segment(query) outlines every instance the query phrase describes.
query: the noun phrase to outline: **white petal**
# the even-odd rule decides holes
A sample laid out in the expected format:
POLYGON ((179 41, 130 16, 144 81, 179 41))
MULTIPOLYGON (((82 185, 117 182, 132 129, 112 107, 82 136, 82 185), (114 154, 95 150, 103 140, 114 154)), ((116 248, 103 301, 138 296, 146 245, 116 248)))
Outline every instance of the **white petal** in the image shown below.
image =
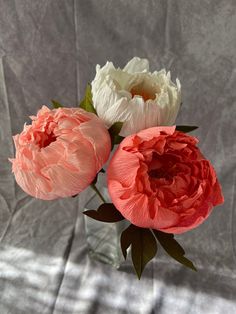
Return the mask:
POLYGON ((141 130, 146 128, 145 113, 145 107, 146 105, 144 101, 141 97, 134 97, 133 99, 129 101, 128 106, 129 113, 129 117, 125 122, 123 125, 120 135, 123 136, 127 136, 131 134, 133 134, 141 130))
POLYGON ((99 65, 96 66, 96 73, 102 72, 105 73, 110 73, 108 72, 115 69, 115 68, 112 62, 108 62, 108 60, 105 65, 102 67, 99 65))
POLYGON ((181 84, 178 78, 176 79, 176 83, 178 91, 182 90, 181 89, 181 84))
MULTIPOLYGON (((117 93, 114 86, 112 86, 112 82, 109 83, 111 84, 105 84, 102 88, 95 90, 92 84, 93 104, 99 117, 105 121, 105 124, 107 121, 106 116, 107 110, 108 110, 116 104, 122 97, 123 96, 118 93, 117 93)), ((108 127, 110 124, 109 122, 108 127)))
POLYGON ((156 100, 154 101, 147 101, 145 107, 145 128, 148 128, 161 125, 160 120, 160 113, 161 109, 158 104, 156 100))
POLYGON ((107 126, 109 127, 114 123, 118 121, 119 121, 123 122, 128 120, 132 116, 132 112, 129 107, 129 103, 127 99, 128 98, 121 98, 121 99, 116 102, 117 103, 110 104, 109 109, 108 107, 106 111, 103 111, 103 115, 102 118, 107 126))
POLYGON ((129 61, 126 65, 123 70, 130 73, 144 72, 148 72, 149 70, 149 61, 146 59, 142 59, 138 57, 135 57, 129 61))

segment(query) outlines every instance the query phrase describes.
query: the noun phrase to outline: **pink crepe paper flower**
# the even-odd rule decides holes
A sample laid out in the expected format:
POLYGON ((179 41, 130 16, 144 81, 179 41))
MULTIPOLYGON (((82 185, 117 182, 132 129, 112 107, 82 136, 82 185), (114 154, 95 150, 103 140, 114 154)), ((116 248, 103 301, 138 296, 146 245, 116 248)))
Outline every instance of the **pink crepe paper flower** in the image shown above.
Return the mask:
POLYGON ((39 111, 36 117, 30 117, 33 121, 31 125, 25 125, 21 134, 13 136, 16 149, 16 155, 14 159, 9 159, 12 163, 12 168, 17 182, 25 192, 37 198, 48 200, 75 195, 79 193, 87 187, 93 180, 98 172, 109 157, 111 146, 109 133, 102 122, 95 114, 87 112, 78 108, 61 108, 51 110, 44 105, 39 111))
POLYGON ((216 174, 210 162, 204 158, 200 151, 196 146, 198 141, 196 138, 175 130, 175 126, 171 127, 154 127, 139 132, 124 139, 118 148, 111 161, 108 170, 108 186, 110 195, 114 204, 124 217, 136 226, 155 229, 170 233, 180 234, 196 227, 204 221, 209 215, 213 207, 222 203, 224 200, 216 174))

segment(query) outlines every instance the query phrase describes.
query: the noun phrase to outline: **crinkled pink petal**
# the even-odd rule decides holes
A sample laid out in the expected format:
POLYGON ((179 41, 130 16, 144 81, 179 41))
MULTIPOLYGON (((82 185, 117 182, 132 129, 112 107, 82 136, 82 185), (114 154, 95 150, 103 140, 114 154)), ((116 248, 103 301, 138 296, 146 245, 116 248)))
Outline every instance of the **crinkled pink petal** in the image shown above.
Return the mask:
POLYGON ((143 130, 138 133, 138 136, 141 137, 142 140, 145 141, 152 139, 153 137, 157 137, 163 132, 164 134, 171 135, 175 132, 175 126, 165 126, 161 127, 162 126, 158 127, 154 127, 143 130))
POLYGON ((135 179, 137 175, 137 170, 138 170, 140 166, 140 162, 137 156, 133 154, 134 155, 131 155, 125 151, 121 149, 122 150, 116 151, 110 163, 108 170, 108 178, 113 178, 113 180, 118 180, 122 185, 126 187, 130 186, 135 183, 135 179), (115 158, 115 157, 117 153, 119 154, 119 158, 115 158))
POLYGON ((49 200, 55 198, 55 195, 52 194, 52 189, 51 182, 46 178, 41 175, 34 173, 36 172, 29 171, 25 171, 17 170, 15 173, 16 182, 18 183, 25 192, 37 198, 45 199, 49 200), (53 195, 54 197, 51 196, 53 195))
POLYGON ((89 123, 89 122, 81 124, 80 128, 80 132, 86 140, 86 141, 90 142, 94 150, 94 154, 96 158, 97 166, 97 167, 100 171, 101 168, 104 163, 104 152, 107 152, 107 155, 105 157, 106 161, 108 159, 111 148, 111 142, 110 137, 107 137, 107 130, 103 128, 100 127, 100 126, 102 122, 101 121, 97 119, 93 119, 93 124, 89 123), (103 139, 103 141, 100 140, 103 139))

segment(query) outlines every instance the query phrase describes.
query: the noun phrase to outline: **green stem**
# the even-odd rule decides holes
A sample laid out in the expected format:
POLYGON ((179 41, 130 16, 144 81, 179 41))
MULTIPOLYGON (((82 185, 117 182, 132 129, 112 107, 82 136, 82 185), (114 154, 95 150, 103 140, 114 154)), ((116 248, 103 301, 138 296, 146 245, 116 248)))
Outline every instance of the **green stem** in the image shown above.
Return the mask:
POLYGON ((93 190, 95 191, 102 201, 104 203, 106 203, 106 201, 100 192, 97 188, 95 184, 92 184, 90 185, 93 190))

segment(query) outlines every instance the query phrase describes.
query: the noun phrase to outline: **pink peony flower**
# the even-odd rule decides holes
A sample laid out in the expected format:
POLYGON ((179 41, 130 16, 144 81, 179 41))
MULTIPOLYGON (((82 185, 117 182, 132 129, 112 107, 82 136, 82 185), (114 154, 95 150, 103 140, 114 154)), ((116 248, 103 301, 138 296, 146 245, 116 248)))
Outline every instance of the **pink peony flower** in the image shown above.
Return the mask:
POLYGON ((96 115, 77 108, 62 108, 51 110, 44 105, 39 111, 36 117, 30 117, 33 121, 31 125, 25 125, 23 132, 13 137, 16 149, 16 155, 15 159, 9 159, 12 163, 12 168, 17 182, 25 192, 37 198, 48 200, 75 195, 79 193, 87 187, 93 180, 97 173, 108 159, 111 147, 110 138, 109 134, 102 122, 96 115))
POLYGON ((185 232, 196 227, 204 221, 210 214, 213 206, 221 204, 224 200, 216 174, 210 162, 204 158, 200 151, 196 146, 198 141, 196 138, 175 130, 175 126, 171 127, 154 127, 139 132, 124 139, 118 148, 109 165, 108 172, 108 187, 111 198, 114 204, 124 217, 136 226, 160 230, 164 232, 177 234, 185 232))

